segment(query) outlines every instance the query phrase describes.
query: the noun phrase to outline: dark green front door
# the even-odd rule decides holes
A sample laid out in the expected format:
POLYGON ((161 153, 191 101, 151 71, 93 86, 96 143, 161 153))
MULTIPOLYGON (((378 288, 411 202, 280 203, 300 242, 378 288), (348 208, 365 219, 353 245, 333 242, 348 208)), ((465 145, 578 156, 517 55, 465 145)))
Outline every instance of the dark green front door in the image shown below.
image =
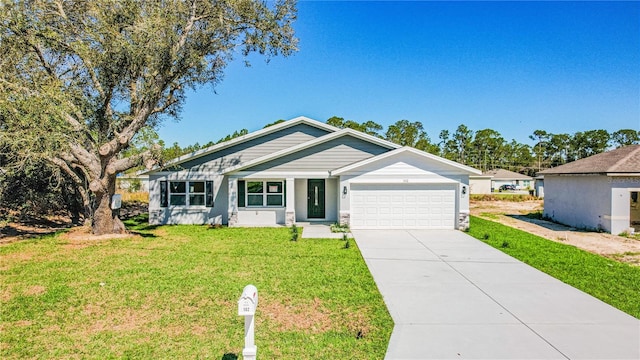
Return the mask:
POLYGON ((325 218, 325 179, 308 179, 308 208, 307 217, 310 219, 321 219, 325 218))

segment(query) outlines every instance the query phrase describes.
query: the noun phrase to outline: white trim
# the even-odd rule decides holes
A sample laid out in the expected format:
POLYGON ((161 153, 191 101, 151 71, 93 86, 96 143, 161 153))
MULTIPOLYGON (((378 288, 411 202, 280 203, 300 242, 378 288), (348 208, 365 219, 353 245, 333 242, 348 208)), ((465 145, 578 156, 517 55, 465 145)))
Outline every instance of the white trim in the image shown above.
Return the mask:
POLYGON ((288 178, 302 179, 311 178, 337 178, 330 176, 329 171, 302 172, 278 172, 262 171, 258 172, 244 171, 240 171, 232 174, 228 174, 229 177, 244 178, 288 178))
MULTIPOLYGON (((194 152, 177 157, 167 162, 162 168, 178 165, 178 164, 207 155, 238 144, 266 135, 303 123, 311 126, 332 132, 338 131, 341 129, 335 127, 304 116, 300 116, 275 125, 270 126, 224 142, 213 145, 207 148, 198 150, 194 152)), ((138 175, 152 173, 159 167, 155 167, 155 168, 136 173, 138 175)))
POLYGON ((332 133, 323 136, 270 154, 260 157, 239 165, 233 166, 223 170, 225 174, 245 169, 285 156, 341 137, 346 136, 352 136, 377 145, 391 149, 396 149, 400 147, 400 145, 351 129, 342 129, 342 130, 332 133))
POLYGON ((384 159, 395 156, 404 152, 409 152, 419 156, 445 164, 471 174, 480 175, 483 173, 479 170, 441 157, 413 148, 405 146, 361 161, 335 170, 331 171, 331 175, 335 176, 344 174, 358 168, 384 159))
POLYGON ((214 173, 209 173, 197 172, 199 173, 191 172, 164 172, 162 173, 156 173, 152 174, 154 177, 154 180, 159 181, 167 180, 170 181, 199 181, 211 179, 215 179, 217 177, 222 177, 224 174, 214 173), (161 175, 157 177, 155 177, 156 175, 161 175))
POLYGON ((245 206, 239 209, 255 209, 260 208, 264 209, 279 208, 285 208, 286 206, 285 202, 286 192, 285 188, 286 180, 284 179, 254 179, 244 180, 243 178, 244 182, 245 206), (248 188, 248 182, 261 182, 263 185, 263 192, 259 193, 249 193, 248 188), (262 195, 262 205, 249 205, 249 195, 262 195), (282 202, 282 204, 278 205, 267 205, 269 195, 279 195, 282 202), (279 183, 282 191, 278 193, 270 193, 268 190, 268 182, 279 183))
POLYGON ((168 197, 167 202, 167 208, 194 208, 205 209, 207 208, 206 203, 207 200, 206 185, 207 180, 191 179, 189 180, 168 180, 167 188, 168 192, 167 193, 168 197), (185 183, 185 193, 174 193, 171 189, 171 182, 180 183, 185 183), (190 199, 190 195, 202 195, 204 202, 202 205, 192 205, 190 199), (172 196, 185 196, 185 204, 181 205, 175 205, 171 204, 171 200, 172 196), (203 192, 190 192, 190 183, 197 183, 203 183, 203 192))
POLYGON ((349 180, 350 184, 409 184, 457 184, 461 182, 450 179, 443 179, 439 178, 427 179, 423 178, 413 179, 388 179, 390 178, 382 179, 378 179, 367 178, 363 179, 355 179, 349 180))

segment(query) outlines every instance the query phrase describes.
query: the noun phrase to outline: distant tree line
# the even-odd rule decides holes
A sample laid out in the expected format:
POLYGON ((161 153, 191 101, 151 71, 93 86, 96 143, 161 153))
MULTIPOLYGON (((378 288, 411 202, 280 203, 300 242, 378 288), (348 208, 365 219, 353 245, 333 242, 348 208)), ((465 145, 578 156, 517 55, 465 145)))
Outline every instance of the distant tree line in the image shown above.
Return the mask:
MULTIPOLYGON (((565 134, 556 134, 541 130, 535 131, 528 137, 534 142, 532 146, 520 143, 515 140, 507 141, 498 131, 491 129, 472 130, 462 123, 454 131, 442 130, 436 140, 429 137, 420 121, 399 120, 386 128, 373 121, 359 122, 335 116, 325 122, 338 128, 351 128, 405 146, 409 146, 486 171, 497 168, 502 168, 533 176, 538 171, 623 146, 640 143, 640 132, 632 129, 623 129, 610 133, 603 129, 565 134)), ((59 211, 68 212, 74 221, 79 221, 86 211, 75 188, 71 186, 67 175, 43 159, 34 159, 28 162, 16 162, 11 151, 0 151, 0 208, 17 210, 20 214, 49 213, 59 211)), ((150 150, 155 144, 161 144, 161 164, 175 158, 248 134, 248 129, 238 130, 219 139, 201 145, 197 143, 182 148, 176 141, 170 146, 166 146, 153 129, 147 128, 137 134, 122 155, 131 156, 150 150)), ((266 125, 265 128, 285 121, 278 120, 266 125)), ((137 166, 131 172, 143 169, 137 166)))
MULTIPOLYGON (((459 125, 454 132, 442 130, 436 139, 430 138, 420 121, 399 120, 385 129, 382 125, 372 121, 359 122, 334 116, 326 120, 327 124, 340 128, 350 128, 405 146, 409 146, 486 171, 497 168, 502 168, 532 176, 540 170, 560 165, 612 149, 633 144, 640 144, 640 131, 629 129, 622 129, 611 133, 602 129, 579 132, 571 134, 564 133, 556 134, 541 130, 536 130, 528 137, 534 142, 533 146, 521 143, 514 139, 507 141, 498 131, 491 129, 472 130, 463 124, 459 125)), ((248 129, 242 129, 213 142, 201 145, 197 143, 183 148, 176 143, 163 149, 163 157, 165 161, 247 134, 248 129)), ((265 126, 265 128, 284 121, 278 120, 265 126)))
POLYGON ((432 140, 425 131, 422 123, 418 121, 400 120, 390 126, 383 132, 383 126, 372 121, 360 123, 335 116, 327 120, 328 124, 341 128, 352 128, 402 145, 409 146, 486 171, 497 168, 501 168, 534 176, 540 170, 560 165, 606 151, 610 149, 640 143, 640 131, 629 129, 622 129, 611 133, 602 129, 579 132, 572 134, 555 134, 542 130, 536 130, 528 137, 535 142, 533 146, 513 140, 508 141, 497 131, 493 129, 470 130, 465 124, 460 124, 452 134, 449 130, 441 130, 437 140, 432 140))

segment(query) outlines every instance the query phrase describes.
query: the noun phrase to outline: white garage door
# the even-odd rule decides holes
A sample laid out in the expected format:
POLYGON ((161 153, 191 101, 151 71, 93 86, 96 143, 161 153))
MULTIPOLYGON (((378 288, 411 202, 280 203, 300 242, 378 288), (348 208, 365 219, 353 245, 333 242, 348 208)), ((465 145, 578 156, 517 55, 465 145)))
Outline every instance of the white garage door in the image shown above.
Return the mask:
POLYGON ((356 229, 451 229, 455 228, 456 184, 351 184, 351 228, 356 229))

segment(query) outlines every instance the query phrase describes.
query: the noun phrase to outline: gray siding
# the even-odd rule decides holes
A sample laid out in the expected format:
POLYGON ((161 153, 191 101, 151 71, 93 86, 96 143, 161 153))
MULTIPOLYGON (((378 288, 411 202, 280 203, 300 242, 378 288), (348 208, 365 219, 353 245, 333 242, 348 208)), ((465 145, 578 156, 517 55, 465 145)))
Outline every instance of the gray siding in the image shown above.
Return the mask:
POLYGON ((343 136, 304 150, 243 170, 246 171, 327 171, 342 167, 388 151, 390 150, 386 148, 348 135, 343 136))
POLYGON ((324 135, 328 134, 328 131, 304 124, 299 124, 292 127, 288 128, 247 141, 186 162, 179 165, 180 168, 172 170, 188 169, 199 172, 212 172, 219 173, 224 169, 289 147, 294 146, 324 135))
POLYGON ((174 224, 213 224, 217 216, 224 225, 228 222, 228 178, 225 176, 213 176, 206 178, 199 178, 195 181, 204 180, 214 180, 214 207, 196 207, 176 206, 160 207, 160 188, 159 181, 168 179, 155 175, 150 175, 149 209, 150 216, 149 223, 153 225, 174 224))

